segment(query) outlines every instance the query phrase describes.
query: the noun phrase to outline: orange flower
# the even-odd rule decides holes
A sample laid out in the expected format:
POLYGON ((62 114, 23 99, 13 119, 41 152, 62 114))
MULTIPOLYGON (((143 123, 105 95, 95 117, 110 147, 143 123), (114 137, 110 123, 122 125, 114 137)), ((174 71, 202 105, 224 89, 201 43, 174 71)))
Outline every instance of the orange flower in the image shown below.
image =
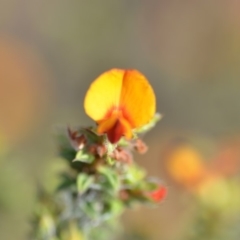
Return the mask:
POLYGON ((148 123, 154 115, 156 106, 154 93, 152 88, 146 78, 146 77, 136 70, 131 70, 113 69, 106 72, 99 76, 91 85, 86 95, 84 103, 84 107, 87 114, 89 116, 98 123, 97 133, 101 134, 106 133, 110 142, 114 143, 118 142, 121 137, 124 136, 128 139, 132 139, 132 130, 140 127, 148 123))
POLYGON ((194 148, 192 146, 185 144, 181 144, 178 146, 176 146, 167 153, 166 159, 167 161, 166 166, 167 164, 167 169, 172 178, 178 182, 179 183, 189 187, 194 186, 201 181, 204 177, 207 171, 207 169, 204 163, 204 160, 200 153, 194 148))

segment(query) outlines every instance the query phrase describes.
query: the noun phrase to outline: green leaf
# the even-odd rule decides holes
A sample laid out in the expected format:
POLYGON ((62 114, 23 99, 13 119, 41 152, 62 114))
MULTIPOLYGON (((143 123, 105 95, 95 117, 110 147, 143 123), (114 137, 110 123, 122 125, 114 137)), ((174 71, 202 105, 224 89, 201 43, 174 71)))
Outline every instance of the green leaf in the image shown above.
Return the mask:
POLYGON ((74 160, 72 161, 74 162, 78 161, 90 164, 95 160, 95 157, 92 155, 87 153, 83 150, 79 150, 81 151, 78 151, 76 155, 74 160))
POLYGON ((99 217, 100 207, 98 207, 102 204, 99 202, 86 202, 82 205, 82 209, 84 213, 92 219, 95 219, 99 217))
POLYGON ((83 135, 87 138, 88 142, 93 143, 99 143, 103 141, 103 137, 102 135, 98 135, 92 128, 83 128, 79 131, 83 134, 85 134, 83 135))
POLYGON ((145 179, 144 181, 140 181, 142 182, 138 185, 138 189, 144 191, 144 192, 148 192, 156 190, 159 188, 159 183, 151 181, 152 180, 145 179))
POLYGON ((76 152, 72 147, 68 146, 60 146, 59 151, 59 155, 63 158, 67 160, 69 161, 67 162, 69 162, 73 160, 76 154, 76 152))
POLYGON ((100 173, 104 176, 107 184, 102 186, 106 188, 106 190, 110 190, 109 187, 115 192, 117 192, 118 191, 120 187, 120 183, 119 178, 116 171, 115 172, 112 168, 106 167, 101 167, 98 169, 99 173, 100 173))
POLYGON ((124 178, 128 181, 126 182, 133 184, 137 183, 138 184, 145 178, 146 174, 145 170, 141 168, 136 165, 131 165, 128 170, 127 175, 126 173, 126 178, 124 178))
POLYGON ((57 191, 59 191, 70 188, 75 185, 75 181, 74 178, 73 178, 65 173, 61 174, 61 181, 57 188, 57 191))
POLYGON ((91 218, 94 218, 96 214, 95 215, 95 211, 92 205, 93 204, 90 204, 86 202, 87 203, 85 203, 81 206, 84 213, 91 218))
POLYGON ((94 181, 94 177, 89 175, 85 173, 80 173, 77 178, 77 188, 79 193, 83 194, 90 186, 94 181))
POLYGON ((121 215, 124 209, 124 206, 120 200, 115 199, 115 200, 110 201, 110 211, 111 215, 116 216, 120 215, 120 213, 121 215))
POLYGON ((110 142, 109 141, 106 135, 104 135, 104 142, 107 149, 108 156, 109 155, 116 149, 117 145, 118 144, 113 144, 110 142))
POLYGON ((110 156, 107 156, 106 160, 107 158, 107 163, 110 165, 114 165, 115 162, 114 159, 113 160, 110 156))

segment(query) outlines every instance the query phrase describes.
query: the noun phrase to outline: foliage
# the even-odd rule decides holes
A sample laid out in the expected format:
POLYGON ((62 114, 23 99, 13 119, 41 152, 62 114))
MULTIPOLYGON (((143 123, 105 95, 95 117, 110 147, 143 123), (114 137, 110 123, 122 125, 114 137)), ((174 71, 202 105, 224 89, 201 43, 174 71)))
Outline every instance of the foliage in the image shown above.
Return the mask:
MULTIPOLYGON (((154 204, 162 199, 164 196, 157 199, 151 196, 153 192, 159 191, 159 180, 152 178, 148 178, 144 169, 143 169, 133 162, 131 151, 136 151, 143 154, 147 149, 144 143, 137 137, 128 141, 122 138, 116 145, 109 142, 105 135, 98 135, 93 128, 81 128, 73 131, 68 128, 67 136, 60 136, 59 152, 61 156, 68 164, 68 169, 60 174, 60 180, 55 193, 50 194, 40 189, 38 197, 38 203, 34 214, 33 223, 34 228, 31 235, 31 239, 38 240, 84 240, 88 239, 93 240, 109 239, 112 233, 116 234, 118 227, 117 220, 126 208, 145 203, 148 204, 154 204)), ((145 132, 154 126, 158 118, 154 117, 153 123, 142 129, 141 133, 145 132)))

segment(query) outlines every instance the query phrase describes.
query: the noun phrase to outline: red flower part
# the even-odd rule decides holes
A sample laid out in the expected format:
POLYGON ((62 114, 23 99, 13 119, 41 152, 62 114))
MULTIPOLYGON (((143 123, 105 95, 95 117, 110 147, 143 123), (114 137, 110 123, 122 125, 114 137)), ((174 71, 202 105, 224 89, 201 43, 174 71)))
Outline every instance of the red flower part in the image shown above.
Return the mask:
POLYGON ((148 148, 144 142, 140 139, 139 138, 134 142, 133 146, 136 151, 141 154, 143 154, 147 152, 148 148))
POLYGON ((159 202, 165 198, 167 194, 167 189, 163 186, 158 186, 160 187, 156 190, 150 193, 150 197, 153 201, 158 202, 159 202))

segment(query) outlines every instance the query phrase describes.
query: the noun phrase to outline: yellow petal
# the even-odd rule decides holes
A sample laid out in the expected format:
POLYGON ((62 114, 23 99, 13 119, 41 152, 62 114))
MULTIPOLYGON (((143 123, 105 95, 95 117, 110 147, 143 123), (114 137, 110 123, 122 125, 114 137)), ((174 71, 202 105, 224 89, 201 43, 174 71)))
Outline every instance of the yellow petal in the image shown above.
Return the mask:
POLYGON ((111 117, 100 122, 99 123, 97 130, 98 133, 100 134, 108 132, 109 130, 113 128, 116 123, 117 119, 117 117, 115 116, 111 116, 111 117))
POLYGON ((131 119, 133 124, 133 129, 144 125, 150 121, 154 115, 156 110, 156 104, 155 95, 151 86, 147 80, 146 77, 136 70, 126 70, 123 79, 121 95, 120 105, 124 107, 125 112, 128 114, 131 119))
POLYGON ((122 87, 122 81, 124 73, 124 70, 117 69, 113 69, 106 72, 99 76, 91 85, 86 95, 84 103, 84 107, 87 115, 97 122, 105 118, 106 114, 110 109, 119 105, 120 98, 122 87))

